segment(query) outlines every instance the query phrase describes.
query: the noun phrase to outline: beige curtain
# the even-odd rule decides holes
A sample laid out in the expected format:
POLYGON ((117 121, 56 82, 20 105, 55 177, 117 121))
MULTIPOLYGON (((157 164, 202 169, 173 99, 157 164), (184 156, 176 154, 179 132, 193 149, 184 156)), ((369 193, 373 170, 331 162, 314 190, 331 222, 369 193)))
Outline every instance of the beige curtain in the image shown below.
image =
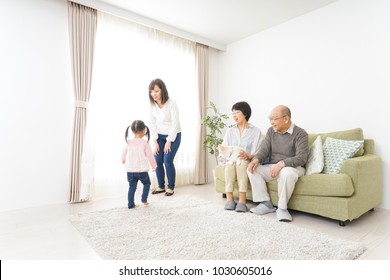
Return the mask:
POLYGON ((81 176, 81 161, 83 153, 83 148, 87 117, 87 109, 90 93, 95 38, 97 23, 97 10, 77 4, 72 2, 68 2, 68 14, 70 41, 73 80, 75 99, 74 129, 73 134, 73 140, 72 157, 70 175, 70 193, 69 202, 80 202, 88 200, 88 195, 82 195, 81 186, 82 179, 81 176))
MULTIPOLYGON (((208 47, 204 45, 197 43, 196 46, 195 56, 196 62, 197 88, 199 99, 199 111, 200 119, 204 118, 206 114, 206 107, 208 96, 208 69, 209 65, 208 54, 208 47)), ((203 184, 208 183, 208 171, 207 150, 203 146, 203 140, 206 134, 206 130, 205 126, 201 125, 201 120, 198 125, 197 131, 198 137, 197 136, 196 153, 195 175, 194 182, 196 184, 203 184)))

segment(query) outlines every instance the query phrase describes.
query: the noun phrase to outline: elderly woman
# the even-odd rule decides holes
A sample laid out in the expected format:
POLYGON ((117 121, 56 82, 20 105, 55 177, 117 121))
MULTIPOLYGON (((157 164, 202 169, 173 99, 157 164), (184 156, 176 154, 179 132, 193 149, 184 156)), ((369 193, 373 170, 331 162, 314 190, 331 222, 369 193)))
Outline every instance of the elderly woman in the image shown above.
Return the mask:
POLYGON ((224 210, 234 210, 237 212, 247 212, 248 210, 246 203, 246 194, 249 184, 247 169, 249 163, 253 158, 255 154, 259 151, 262 140, 262 135, 261 130, 248 122, 251 116, 251 108, 247 102, 236 102, 232 107, 232 114, 235 124, 227 130, 224 136, 222 144, 224 146, 234 146, 238 147, 242 150, 239 155, 240 163, 228 165, 225 166, 225 181, 226 183, 225 188, 227 200, 224 210), (238 203, 235 203, 233 193, 235 180, 238 182, 239 194, 238 203))

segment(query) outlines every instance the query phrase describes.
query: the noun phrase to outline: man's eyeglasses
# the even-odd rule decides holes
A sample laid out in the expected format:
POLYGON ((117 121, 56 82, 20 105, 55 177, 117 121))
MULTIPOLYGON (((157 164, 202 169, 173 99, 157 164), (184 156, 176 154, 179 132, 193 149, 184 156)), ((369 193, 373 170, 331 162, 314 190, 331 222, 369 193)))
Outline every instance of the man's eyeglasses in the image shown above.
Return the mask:
POLYGON ((286 116, 287 115, 283 115, 283 116, 271 118, 272 117, 269 117, 269 121, 275 121, 282 118, 286 116))

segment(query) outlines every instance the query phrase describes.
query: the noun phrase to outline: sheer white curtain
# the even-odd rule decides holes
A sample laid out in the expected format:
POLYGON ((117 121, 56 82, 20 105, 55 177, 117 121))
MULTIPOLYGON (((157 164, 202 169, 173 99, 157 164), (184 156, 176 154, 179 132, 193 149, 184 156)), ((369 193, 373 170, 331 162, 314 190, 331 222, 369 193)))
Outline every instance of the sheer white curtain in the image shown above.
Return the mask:
MULTIPOLYGON (((196 91, 195 58, 195 43, 107 14, 99 12, 95 49, 94 73, 92 81, 92 90, 89 108, 89 117, 87 125, 83 175, 83 180, 92 182, 91 197, 104 197, 126 193, 128 185, 126 179, 126 171, 120 160, 122 150, 125 144, 124 136, 126 128, 136 119, 144 120, 147 125, 149 121, 149 112, 148 85, 152 79, 160 78, 166 83, 169 94, 178 104, 182 130, 182 142, 175 159, 177 177, 176 186, 184 185, 193 183, 195 163, 196 126, 199 121, 198 102, 196 91)), ((153 187, 157 185, 155 174, 150 172, 153 187)))

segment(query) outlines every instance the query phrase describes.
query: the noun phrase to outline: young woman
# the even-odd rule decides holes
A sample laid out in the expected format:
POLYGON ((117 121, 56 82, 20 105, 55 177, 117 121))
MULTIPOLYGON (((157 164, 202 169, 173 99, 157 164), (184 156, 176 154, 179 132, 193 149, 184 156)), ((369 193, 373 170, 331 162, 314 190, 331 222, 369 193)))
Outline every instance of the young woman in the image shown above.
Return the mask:
POLYGON ((175 183, 176 179, 176 173, 174 163, 174 158, 179 148, 181 140, 181 130, 179 118, 179 113, 177 105, 175 101, 169 97, 168 91, 164 82, 160 79, 154 79, 149 85, 149 98, 151 106, 151 126, 152 138, 154 141, 154 153, 157 164, 156 173, 158 183, 158 187, 151 194, 165 193, 165 196, 170 196, 174 194, 175 183), (165 190, 165 174, 168 181, 168 188, 165 190))
POLYGON ((156 162, 153 156, 152 150, 149 144, 150 134, 149 128, 140 120, 136 120, 126 129, 125 136, 126 145, 122 154, 122 163, 126 164, 127 178, 129 183, 128 198, 128 208, 131 209, 135 207, 134 198, 138 181, 141 181, 143 185, 143 190, 141 200, 144 205, 148 205, 149 204, 147 200, 151 183, 148 172, 151 166, 154 172, 156 168, 156 162), (129 128, 133 133, 135 138, 131 139, 129 138, 129 128), (142 139, 146 135, 148 140, 142 139))

